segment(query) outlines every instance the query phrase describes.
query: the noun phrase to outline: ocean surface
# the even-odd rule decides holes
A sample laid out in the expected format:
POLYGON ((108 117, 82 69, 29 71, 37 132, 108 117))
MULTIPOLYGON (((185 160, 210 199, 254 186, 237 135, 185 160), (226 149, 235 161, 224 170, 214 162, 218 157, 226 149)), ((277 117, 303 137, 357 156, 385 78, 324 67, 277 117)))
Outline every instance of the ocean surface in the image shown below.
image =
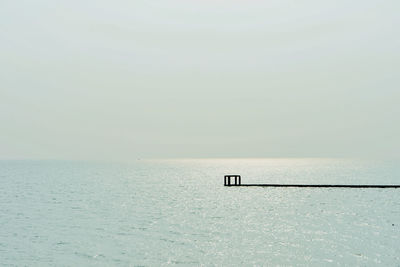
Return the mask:
POLYGON ((199 266, 305 265, 310 266, 343 265, 354 266, 400 266, 400 189, 299 188, 223 187, 224 174, 242 174, 242 183, 315 183, 368 184, 400 184, 400 163, 385 161, 334 159, 220 159, 194 160, 138 160, 132 163, 107 163, 52 161, 0 161, 0 265, 21 266, 155 266, 166 265, 199 266))

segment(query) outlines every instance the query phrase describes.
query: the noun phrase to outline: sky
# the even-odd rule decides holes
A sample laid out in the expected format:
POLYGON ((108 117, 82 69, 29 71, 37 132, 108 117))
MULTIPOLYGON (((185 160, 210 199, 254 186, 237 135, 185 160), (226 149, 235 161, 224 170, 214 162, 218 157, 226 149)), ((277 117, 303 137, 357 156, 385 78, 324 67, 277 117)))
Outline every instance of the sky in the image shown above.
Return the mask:
POLYGON ((353 1, 225 0, 118 0, 110 1, 41 0, 29 1, 1 0, 0 5, 0 159, 67 159, 98 160, 135 160, 139 158, 177 158, 316 157, 398 157, 400 153, 400 21, 398 0, 357 0, 353 1))

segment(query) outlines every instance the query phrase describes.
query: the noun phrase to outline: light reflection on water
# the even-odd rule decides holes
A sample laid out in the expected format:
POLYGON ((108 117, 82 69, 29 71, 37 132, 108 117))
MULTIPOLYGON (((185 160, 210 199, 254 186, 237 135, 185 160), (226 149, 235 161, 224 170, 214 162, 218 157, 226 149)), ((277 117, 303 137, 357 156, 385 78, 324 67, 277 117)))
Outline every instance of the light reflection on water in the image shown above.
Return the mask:
POLYGON ((393 162, 364 161, 341 159, 256 159, 238 160, 220 159, 192 160, 139 161, 131 164, 118 164, 42 161, 0 161, 0 259, 3 264, 28 265, 160 265, 165 264, 204 265, 323 265, 327 264, 344 265, 399 265, 400 261, 400 189, 280 188, 229 188, 223 186, 223 174, 242 174, 242 183, 287 183, 400 184, 400 166, 393 162))

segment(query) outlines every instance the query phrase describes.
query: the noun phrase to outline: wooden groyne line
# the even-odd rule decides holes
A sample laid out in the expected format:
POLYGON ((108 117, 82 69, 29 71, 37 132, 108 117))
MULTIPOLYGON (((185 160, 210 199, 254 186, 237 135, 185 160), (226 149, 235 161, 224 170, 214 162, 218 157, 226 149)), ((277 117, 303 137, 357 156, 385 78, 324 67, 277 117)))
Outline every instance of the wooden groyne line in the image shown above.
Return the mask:
POLYGON ((248 187, 252 186, 263 187, 295 187, 322 188, 400 188, 400 185, 373 185, 369 184, 365 185, 357 185, 335 184, 241 184, 241 176, 239 175, 225 175, 224 178, 224 186, 243 186, 248 187), (235 183, 231 183, 231 178, 234 178, 235 183))

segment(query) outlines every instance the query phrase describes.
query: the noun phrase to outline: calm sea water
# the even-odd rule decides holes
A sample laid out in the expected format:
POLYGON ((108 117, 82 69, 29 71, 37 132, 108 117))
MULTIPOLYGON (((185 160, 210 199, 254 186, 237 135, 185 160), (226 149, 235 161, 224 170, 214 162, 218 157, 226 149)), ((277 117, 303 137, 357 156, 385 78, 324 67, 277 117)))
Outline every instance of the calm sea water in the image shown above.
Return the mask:
POLYGON ((223 174, 242 174, 242 183, 361 183, 400 184, 400 165, 392 162, 327 159, 251 159, 245 160, 186 160, 140 161, 130 164, 42 161, 0 161, 0 265, 31 266, 155 266, 171 264, 190 265, 222 265, 226 266, 249 265, 353 265, 371 266, 379 264, 391 266, 400 265, 400 189, 280 188, 229 188, 223 186, 223 174))

